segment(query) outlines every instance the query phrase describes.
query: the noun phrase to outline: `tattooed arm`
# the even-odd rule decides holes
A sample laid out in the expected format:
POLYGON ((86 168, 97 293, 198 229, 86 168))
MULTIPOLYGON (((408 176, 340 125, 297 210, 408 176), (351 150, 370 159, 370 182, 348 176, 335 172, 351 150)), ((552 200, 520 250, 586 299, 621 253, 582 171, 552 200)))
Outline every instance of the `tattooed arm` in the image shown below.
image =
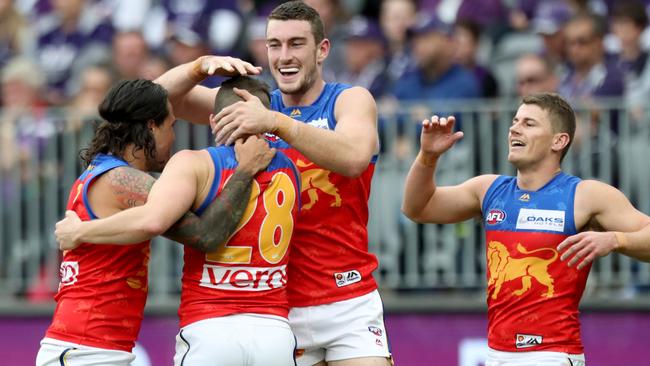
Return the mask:
MULTIPOLYGON (((140 242, 161 234, 167 230, 191 208, 196 198, 198 177, 195 163, 202 152, 185 150, 174 155, 165 168, 159 180, 153 185, 147 199, 146 191, 135 189, 134 186, 146 188, 142 172, 130 170, 134 175, 120 177, 123 186, 130 186, 131 189, 117 190, 126 192, 121 201, 128 205, 136 205, 146 200, 144 205, 123 211, 103 219, 81 222, 74 212, 68 211, 65 219, 57 223, 55 234, 62 249, 73 249, 81 242, 94 243, 127 244, 140 242)), ((221 194, 221 198, 212 203, 202 218, 187 217, 177 225, 170 234, 175 239, 202 250, 208 250, 226 240, 238 223, 248 200, 250 180, 258 171, 266 167, 274 155, 274 150, 269 148, 263 140, 256 140, 251 143, 247 140, 246 144, 239 142, 235 147, 240 164, 237 170, 239 174, 230 179, 235 181, 231 188, 221 194), (227 217, 219 217, 225 213, 227 217), (237 203, 233 201, 245 201, 237 203)))

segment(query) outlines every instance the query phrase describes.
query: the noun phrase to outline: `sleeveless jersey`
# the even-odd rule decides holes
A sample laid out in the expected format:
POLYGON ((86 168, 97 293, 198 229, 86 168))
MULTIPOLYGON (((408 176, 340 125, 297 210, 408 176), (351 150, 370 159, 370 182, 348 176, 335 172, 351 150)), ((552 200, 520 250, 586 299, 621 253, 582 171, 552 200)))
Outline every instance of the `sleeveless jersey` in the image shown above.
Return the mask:
POLYGON ((524 351, 552 351, 579 354, 583 353, 578 315, 578 305, 584 290, 590 267, 579 270, 560 260, 556 247, 564 238, 577 233, 574 218, 574 201, 576 188, 581 179, 561 172, 536 192, 518 189, 516 177, 499 176, 486 192, 482 208, 486 236, 488 288, 488 343, 492 349, 511 352, 524 351))
MULTIPOLYGON (((286 318, 288 314, 288 305, 286 296, 287 266, 289 255, 289 245, 292 239, 295 221, 300 205, 299 189, 300 185, 300 176, 293 163, 282 153, 278 151, 266 170, 259 173, 255 177, 249 203, 237 228, 231 237, 214 252, 207 254, 188 246, 184 247, 184 262, 181 299, 179 314, 181 328, 200 320, 235 314, 246 313, 273 315, 286 318)), ((214 165, 215 173, 209 194, 195 213, 199 216, 222 190, 238 165, 233 147, 220 146, 207 148, 214 165)))
MULTIPOLYGON (((147 295, 149 250, 149 240, 135 245, 107 245, 83 244, 64 253, 60 269, 61 279, 58 292, 55 297, 57 303, 52 322, 46 333, 46 337, 93 347, 131 352, 140 328, 147 295)), ((74 184, 69 195, 67 209, 75 211, 82 221, 97 219, 89 204, 87 194, 89 188, 96 178, 108 171, 117 167, 128 166, 126 162, 110 155, 99 154, 74 184)))
MULTIPOLYGON (((361 176, 355 178, 345 177, 318 166, 285 142, 274 136, 268 136, 273 146, 283 151, 293 160, 300 171, 302 183, 301 191, 303 207, 295 231, 289 271, 288 295, 291 307, 320 305, 362 296, 378 288, 371 273, 377 268, 378 263, 376 257, 368 252, 367 224, 368 220, 368 201, 376 155, 361 176)), ((273 91, 271 100, 272 109, 317 128, 334 130, 336 123, 334 112, 337 96, 350 86, 336 83, 327 83, 319 98, 310 106, 285 107, 279 90, 273 91)))

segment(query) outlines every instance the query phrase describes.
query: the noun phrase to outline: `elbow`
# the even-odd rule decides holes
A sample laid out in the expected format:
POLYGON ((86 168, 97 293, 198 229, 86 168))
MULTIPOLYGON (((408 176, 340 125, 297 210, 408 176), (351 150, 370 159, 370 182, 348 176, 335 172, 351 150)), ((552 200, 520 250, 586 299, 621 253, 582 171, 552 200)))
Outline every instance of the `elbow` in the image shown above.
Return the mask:
POLYGON ((165 232, 166 228, 161 223, 156 220, 149 220, 149 221, 143 224, 140 229, 146 237, 151 238, 152 238, 156 236, 161 235, 165 232))
POLYGON ((361 176, 365 172, 369 165, 370 161, 367 159, 354 159, 349 162, 340 174, 347 177, 351 178, 355 178, 361 176))
POLYGON ((425 223, 425 221, 422 216, 420 211, 415 210, 415 209, 404 204, 403 204, 401 208, 402 213, 408 218, 412 221, 416 222, 417 223, 425 223))

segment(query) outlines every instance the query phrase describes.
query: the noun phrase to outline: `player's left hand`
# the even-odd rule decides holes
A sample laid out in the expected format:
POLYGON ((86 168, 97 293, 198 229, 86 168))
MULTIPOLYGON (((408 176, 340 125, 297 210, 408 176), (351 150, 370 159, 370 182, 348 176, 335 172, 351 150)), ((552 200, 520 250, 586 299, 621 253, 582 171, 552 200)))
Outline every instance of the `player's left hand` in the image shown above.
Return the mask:
POLYGON ((55 228, 55 236, 61 250, 70 250, 76 248, 80 243, 77 239, 77 233, 82 222, 75 211, 67 210, 65 214, 65 218, 56 223, 55 228))
POLYGON ((217 122, 212 131, 215 136, 215 141, 217 145, 230 145, 235 141, 240 138, 250 135, 274 131, 275 127, 275 120, 272 112, 263 105, 259 98, 251 94, 246 90, 235 88, 232 90, 238 95, 244 99, 244 101, 237 102, 221 110, 214 118, 217 122))
POLYGON ((261 73, 261 68, 253 65, 247 62, 237 58, 226 56, 204 56, 196 60, 201 73, 208 76, 212 76, 216 75, 223 76, 250 75, 256 75, 261 73))
POLYGON ((570 267, 578 263, 577 269, 582 269, 598 257, 602 257, 607 255, 614 251, 617 245, 617 240, 614 232, 601 232, 587 231, 568 237, 556 247, 559 252, 566 251, 561 254, 560 259, 564 261, 570 258, 568 265, 570 267))

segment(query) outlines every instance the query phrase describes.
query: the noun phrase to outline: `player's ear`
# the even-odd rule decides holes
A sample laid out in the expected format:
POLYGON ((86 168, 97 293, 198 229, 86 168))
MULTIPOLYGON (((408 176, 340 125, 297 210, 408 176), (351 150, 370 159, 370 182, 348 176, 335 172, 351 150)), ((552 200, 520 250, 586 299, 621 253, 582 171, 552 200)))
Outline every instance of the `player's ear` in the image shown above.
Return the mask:
POLYGON ((316 60, 318 64, 322 64, 327 57, 329 53, 330 49, 330 41, 326 38, 325 37, 317 46, 317 60, 316 60))
POLYGON ((150 131, 153 131, 156 126, 155 120, 151 119, 147 121, 147 126, 150 131))
POLYGON ((560 152, 566 148, 570 142, 570 137, 568 133, 559 133, 555 134, 553 139, 552 150, 558 152, 560 152))

